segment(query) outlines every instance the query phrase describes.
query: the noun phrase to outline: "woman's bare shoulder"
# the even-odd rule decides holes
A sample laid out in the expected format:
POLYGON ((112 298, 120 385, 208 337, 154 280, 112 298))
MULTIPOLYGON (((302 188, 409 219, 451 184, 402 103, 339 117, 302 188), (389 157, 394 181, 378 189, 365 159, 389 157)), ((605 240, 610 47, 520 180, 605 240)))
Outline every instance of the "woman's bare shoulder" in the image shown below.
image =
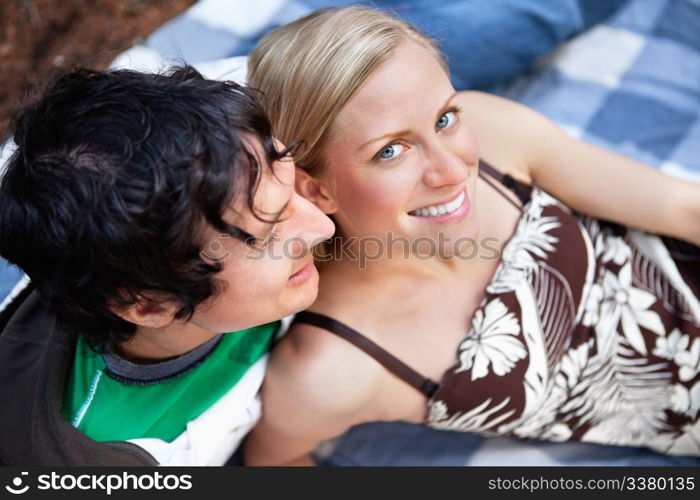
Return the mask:
POLYGON ((377 388, 376 370, 366 366, 367 362, 352 351, 353 347, 344 345, 342 339, 335 339, 330 334, 310 325, 298 324, 292 327, 273 349, 262 391, 263 417, 251 434, 246 447, 246 463, 266 465, 282 464, 309 453, 322 441, 339 435, 354 425, 375 420, 372 406, 377 388))
POLYGON ((268 378, 272 383, 283 384, 298 397, 312 404, 332 404, 337 406, 336 411, 351 412, 367 406, 379 389, 382 372, 381 366, 365 353, 347 341, 328 331, 308 324, 295 323, 274 348, 270 362, 268 378))

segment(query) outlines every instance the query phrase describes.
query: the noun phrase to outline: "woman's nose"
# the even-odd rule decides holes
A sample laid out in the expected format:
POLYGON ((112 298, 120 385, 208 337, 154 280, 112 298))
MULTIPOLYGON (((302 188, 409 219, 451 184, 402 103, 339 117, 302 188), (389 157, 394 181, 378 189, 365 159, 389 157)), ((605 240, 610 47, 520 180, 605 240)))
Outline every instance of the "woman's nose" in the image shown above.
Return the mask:
POLYGON ((447 185, 455 185, 464 181, 468 173, 468 167, 464 160, 457 154, 444 144, 438 144, 427 150, 426 167, 423 176, 423 182, 430 187, 439 187, 447 185))

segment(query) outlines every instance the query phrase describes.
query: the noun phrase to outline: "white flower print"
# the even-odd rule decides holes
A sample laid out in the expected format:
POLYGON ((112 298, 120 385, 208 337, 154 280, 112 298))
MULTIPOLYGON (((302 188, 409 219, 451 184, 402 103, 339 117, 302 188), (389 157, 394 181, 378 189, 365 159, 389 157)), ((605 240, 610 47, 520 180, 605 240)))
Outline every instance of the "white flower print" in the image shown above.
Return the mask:
POLYGON ((501 293, 513 290, 522 280, 525 273, 536 271, 538 264, 535 256, 545 260, 548 252, 553 252, 559 239, 548 233, 553 229, 560 227, 561 223, 556 216, 541 216, 543 207, 556 203, 552 197, 541 191, 535 190, 530 204, 527 211, 521 219, 514 234, 505 246, 501 257, 502 261, 486 290, 490 293, 501 293))
POLYGON ((533 415, 502 426, 498 429, 500 433, 511 432, 515 435, 522 438, 532 438, 556 441, 564 441, 570 439, 573 432, 564 422, 558 419, 559 415, 570 411, 571 397, 573 393, 582 392, 581 383, 582 374, 588 362, 590 345, 586 343, 568 351, 563 357, 556 370, 545 399, 541 402, 537 412, 533 415))
POLYGON ((659 336, 656 341, 656 345, 653 351, 653 354, 659 357, 670 360, 674 359, 676 354, 687 349, 690 340, 688 335, 683 335, 677 327, 672 332, 666 336, 659 336))
POLYGON ((581 322, 584 326, 589 327, 594 325, 600 320, 600 305, 604 295, 603 288, 599 283, 592 283, 584 305, 584 313, 581 322))
POLYGON ((700 410, 700 381, 695 383, 690 390, 680 383, 673 386, 674 391, 671 397, 671 409, 678 413, 685 414, 694 420, 700 410))
POLYGON ((679 367, 679 377, 681 381, 689 381, 696 377, 700 371, 700 338, 696 338, 691 346, 690 350, 682 350, 676 353, 674 357, 674 361, 679 367))
POLYGON ((604 241, 605 237, 603 233, 601 232, 596 235, 595 240, 594 248, 595 250, 595 257, 598 258, 602 255, 605 250, 606 246, 604 241))
MULTIPOLYGON (((621 265, 629 260, 631 256, 631 251, 629 247, 622 238, 610 236, 606 236, 600 229, 598 223, 594 221, 591 226, 597 231, 595 238, 595 254, 604 263, 612 261, 616 264, 621 265)), ((584 326, 592 326, 599 322, 601 314, 601 304, 605 294, 605 288, 599 283, 592 283, 584 304, 584 313, 581 322, 584 326)), ((615 280, 609 277, 607 282, 608 286, 608 293, 611 293, 610 288, 614 288, 616 293, 621 288, 615 280)), ((620 294, 617 298, 624 298, 625 294, 620 294)), ((631 283, 631 273, 630 275, 630 285, 631 283)), ((625 270, 626 273, 631 271, 625 270)), ((627 278, 626 274, 623 278, 627 278)))
POLYGON ((517 361, 525 358, 527 354, 525 347, 517 336, 520 332, 520 326, 513 312, 509 311, 500 299, 495 299, 476 311, 474 315, 472 330, 469 335, 459 346, 459 354, 460 366, 455 372, 471 370, 471 381, 488 376, 490 364, 495 375, 502 376, 510 372, 517 361))
POLYGON ((622 238, 615 236, 610 236, 604 239, 605 243, 605 250, 601 258, 603 263, 613 262, 618 265, 621 265, 629 260, 631 256, 631 250, 627 243, 622 238))
POLYGON ((532 217, 539 218, 541 217, 543 208, 547 206, 558 206, 564 210, 569 211, 566 207, 559 203, 559 201, 543 190, 535 187, 531 195, 531 199, 528 211, 532 217))
POLYGON ((655 407, 646 407, 642 405, 624 404, 616 406, 615 411, 610 412, 607 417, 594 425, 583 435, 581 440, 585 442, 606 443, 615 445, 642 446, 666 429, 664 425, 664 415, 663 410, 665 405, 661 404, 655 407))
POLYGON ((591 240, 595 258, 597 259, 601 256, 605 249, 604 236, 601 226, 597 220, 589 216, 581 215, 579 217, 579 221, 582 225, 585 231, 589 236, 590 240, 591 240))
POLYGON ((604 298, 601 305, 601 317, 596 327, 598 334, 606 335, 621 322, 623 334, 630 345, 638 352, 642 354, 647 354, 645 342, 639 327, 641 326, 659 335, 665 335, 665 328, 657 313, 648 308, 657 300, 654 295, 644 290, 633 287, 632 282, 631 266, 629 262, 620 269, 619 276, 608 270, 604 271, 603 280, 604 298))
POLYGON ((588 216, 582 216, 580 221, 588 233, 593 243, 594 253, 595 257, 603 263, 613 262, 618 265, 625 263, 632 255, 631 249, 625 240, 604 230, 599 221, 588 216))
POLYGON ((687 424, 674 430, 662 432, 648 440, 645 444, 648 448, 667 455, 697 455, 700 450, 700 436, 697 436, 699 429, 692 424, 687 424))
POLYGON ((428 422, 433 423, 439 422, 446 419, 448 415, 447 405, 442 401, 438 400, 430 403, 429 409, 428 422))
POLYGON ((448 409, 446 405, 443 401, 436 401, 432 403, 429 412, 428 422, 432 427, 445 430, 455 430, 475 432, 491 435, 496 435, 492 429, 500 423, 512 416, 515 410, 506 411, 505 413, 499 414, 510 402, 509 397, 492 406, 492 399, 489 398, 473 409, 466 412, 457 412, 448 417, 448 409))

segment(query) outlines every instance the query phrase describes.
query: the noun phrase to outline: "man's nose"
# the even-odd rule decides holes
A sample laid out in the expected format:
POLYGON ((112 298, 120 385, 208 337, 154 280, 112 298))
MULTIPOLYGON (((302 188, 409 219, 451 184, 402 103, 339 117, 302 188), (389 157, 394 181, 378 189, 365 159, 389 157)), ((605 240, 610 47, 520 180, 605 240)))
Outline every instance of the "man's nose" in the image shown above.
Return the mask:
POLYGON ((300 229, 298 233, 308 246, 308 248, 312 248, 324 240, 331 238, 335 231, 335 226, 332 220, 311 202, 306 199, 299 194, 295 194, 297 206, 297 216, 299 220, 300 229))

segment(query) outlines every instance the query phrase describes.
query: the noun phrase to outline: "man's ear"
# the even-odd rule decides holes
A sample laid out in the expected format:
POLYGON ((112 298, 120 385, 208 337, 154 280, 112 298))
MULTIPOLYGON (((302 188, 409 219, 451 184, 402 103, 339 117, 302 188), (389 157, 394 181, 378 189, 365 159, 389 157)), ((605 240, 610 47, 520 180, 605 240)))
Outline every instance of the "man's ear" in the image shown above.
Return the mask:
POLYGON ((319 180, 311 176, 301 168, 296 169, 295 185, 297 192, 302 196, 311 202, 326 214, 330 214, 335 213, 338 209, 335 199, 325 182, 319 180))
POLYGON ((178 305, 172 300, 164 300, 164 298, 152 293, 141 293, 137 302, 129 306, 122 306, 114 305, 110 306, 110 311, 124 320, 141 327, 150 328, 163 328, 171 324, 175 320, 175 315, 179 309, 178 305))

